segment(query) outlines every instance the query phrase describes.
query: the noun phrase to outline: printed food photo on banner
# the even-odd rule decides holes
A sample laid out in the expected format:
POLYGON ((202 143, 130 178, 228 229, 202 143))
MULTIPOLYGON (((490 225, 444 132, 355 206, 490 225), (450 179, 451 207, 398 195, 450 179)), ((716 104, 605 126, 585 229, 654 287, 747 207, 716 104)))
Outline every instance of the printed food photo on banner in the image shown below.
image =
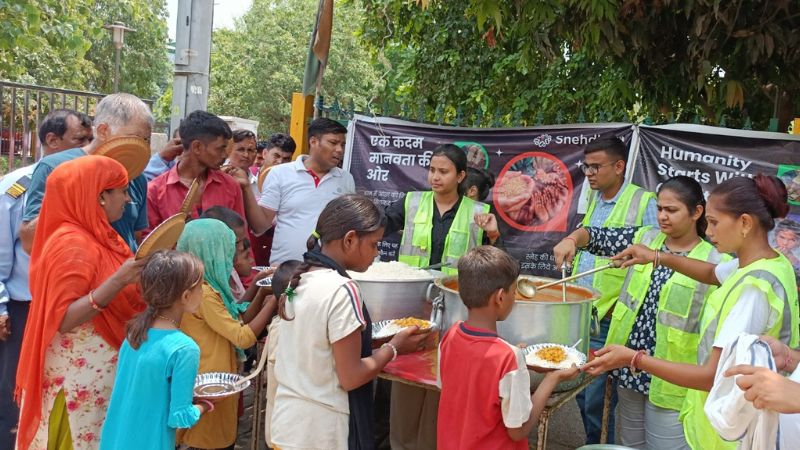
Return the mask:
POLYGON ((573 186, 569 171, 562 161, 549 154, 540 152, 528 152, 513 158, 502 171, 495 187, 494 199, 496 208, 503 219, 514 228, 527 231, 566 231, 568 213, 571 205, 573 186))
POLYGON ((487 150, 482 144, 475 142, 455 141, 453 144, 463 149, 466 153, 468 166, 476 169, 487 170, 489 169, 489 155, 487 150))

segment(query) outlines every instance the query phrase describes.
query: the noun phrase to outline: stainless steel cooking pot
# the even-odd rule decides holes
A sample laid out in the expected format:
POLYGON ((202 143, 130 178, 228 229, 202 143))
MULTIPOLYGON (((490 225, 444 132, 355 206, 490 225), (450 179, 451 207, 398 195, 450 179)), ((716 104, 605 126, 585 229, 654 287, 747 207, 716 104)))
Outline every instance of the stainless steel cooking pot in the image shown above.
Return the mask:
POLYGON ((431 306, 427 299, 427 294, 433 284, 435 277, 441 276, 441 272, 431 271, 431 277, 427 279, 395 280, 386 279, 380 280, 358 280, 358 274, 353 274, 353 279, 358 283, 363 300, 366 305, 373 322, 410 317, 426 319, 430 316, 431 306))
MULTIPOLYGON (((591 331, 598 326, 597 318, 593 314, 592 302, 600 295, 593 289, 587 288, 567 282, 567 302, 562 302, 562 290, 560 285, 540 290, 532 300, 524 300, 518 299, 509 317, 497 323, 498 334, 504 339, 514 345, 522 343, 528 344, 549 343, 572 345, 581 339, 576 349, 588 355, 591 331)), ((467 310, 460 298, 457 288, 457 276, 436 279, 435 283, 437 294, 431 299, 432 305, 431 321, 435 322, 440 328, 442 335, 457 321, 467 319, 467 310)), ((583 376, 582 372, 577 378, 560 383, 556 388, 557 392, 568 390, 580 384, 583 376)), ((532 387, 538 386, 543 378, 542 374, 531 372, 532 387)), ((544 283, 554 280, 549 278, 530 276, 522 276, 535 282, 544 283)))

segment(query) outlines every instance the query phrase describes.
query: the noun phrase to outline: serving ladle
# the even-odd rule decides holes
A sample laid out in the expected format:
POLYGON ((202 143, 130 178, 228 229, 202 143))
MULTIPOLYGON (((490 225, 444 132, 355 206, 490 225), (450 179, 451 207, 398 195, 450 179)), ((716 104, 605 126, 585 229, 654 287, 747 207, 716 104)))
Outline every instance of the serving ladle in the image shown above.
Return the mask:
POLYGON ((256 377, 262 370, 267 359, 268 353, 268 345, 264 345, 261 356, 259 359, 258 364, 256 370, 249 375, 235 382, 234 387, 235 390, 239 390, 242 385, 248 381, 256 377))
POLYGON ((619 268, 623 262, 622 260, 615 260, 603 266, 597 267, 574 275, 550 282, 537 285, 536 281, 520 277, 517 284, 517 291, 523 298, 532 299, 536 295, 538 291, 544 289, 575 280, 582 277, 611 268, 619 268))

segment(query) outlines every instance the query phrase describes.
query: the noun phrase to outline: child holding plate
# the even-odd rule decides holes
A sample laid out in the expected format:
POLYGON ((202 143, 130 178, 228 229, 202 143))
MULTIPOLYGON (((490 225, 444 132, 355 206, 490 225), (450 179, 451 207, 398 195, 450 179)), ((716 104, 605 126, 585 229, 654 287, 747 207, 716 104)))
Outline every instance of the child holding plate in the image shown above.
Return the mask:
POLYGON ((170 450, 175 448, 176 429, 192 427, 204 413, 214 409, 214 405, 208 400, 199 400, 193 404, 193 389, 199 365, 200 350, 197 344, 179 329, 183 314, 196 311, 202 299, 203 264, 191 254, 172 251, 158 251, 150 257, 141 273, 142 295, 148 308, 132 320, 127 329, 127 336, 120 349, 116 378, 100 442, 100 449, 151 449, 170 450))
POLYGON ((455 323, 440 341, 439 374, 441 393, 438 413, 437 436, 437 448, 441 450, 501 448, 506 449, 528 449, 527 439, 554 388, 561 381, 575 377, 579 373, 576 367, 549 372, 534 393, 530 395, 530 379, 522 350, 498 337, 496 322, 507 318, 515 303, 516 281, 520 271, 519 263, 503 251, 491 246, 480 246, 470 250, 458 261, 458 276, 460 297, 468 309, 468 321, 455 323))
POLYGON ((386 221, 383 212, 367 197, 352 194, 338 197, 327 204, 318 219, 315 231, 308 243, 303 263, 295 270, 289 286, 279 300, 278 340, 275 359, 275 375, 277 386, 270 427, 272 444, 282 449, 362 449, 374 447, 372 382, 381 370, 399 354, 409 353, 423 348, 427 333, 419 334, 416 327, 405 328, 374 352, 371 343, 371 323, 367 309, 363 304, 358 286, 347 274, 348 270, 364 272, 375 259, 386 221))

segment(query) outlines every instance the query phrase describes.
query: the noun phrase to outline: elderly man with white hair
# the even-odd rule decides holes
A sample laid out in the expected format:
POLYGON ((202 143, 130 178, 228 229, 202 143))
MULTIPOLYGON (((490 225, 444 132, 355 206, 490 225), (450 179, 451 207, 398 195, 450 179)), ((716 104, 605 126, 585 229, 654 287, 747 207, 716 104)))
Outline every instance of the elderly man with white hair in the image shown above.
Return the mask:
MULTIPOLYGON (((27 253, 31 249, 38 216, 45 193, 46 180, 51 172, 60 164, 86 155, 91 155, 104 143, 113 138, 124 136, 140 137, 149 143, 154 119, 148 106, 136 96, 124 93, 107 95, 96 105, 94 121, 94 140, 83 148, 75 148, 41 158, 33 173, 23 216, 23 224, 20 230, 20 239, 27 253)), ((143 230, 148 227, 147 210, 147 181, 144 175, 140 175, 129 181, 129 194, 131 201, 126 207, 122 218, 110 224, 135 253, 143 230)))

